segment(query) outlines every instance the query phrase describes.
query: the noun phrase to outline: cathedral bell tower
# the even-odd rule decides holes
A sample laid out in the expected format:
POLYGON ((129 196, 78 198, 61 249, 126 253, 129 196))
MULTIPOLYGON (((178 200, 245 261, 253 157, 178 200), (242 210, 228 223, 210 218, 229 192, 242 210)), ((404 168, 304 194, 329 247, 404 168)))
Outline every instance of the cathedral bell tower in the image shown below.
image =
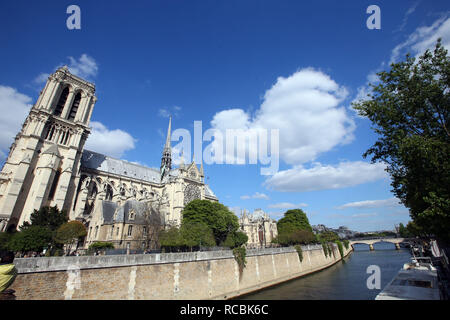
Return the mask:
POLYGON ((85 142, 90 132, 89 123, 96 100, 95 91, 95 85, 84 80, 70 73, 67 67, 61 67, 51 75, 26 119, 11 148, 7 159, 0 173, 0 219, 8 222, 4 230, 17 228, 29 219, 34 209, 39 209, 43 206, 55 206, 69 213, 79 180, 80 159, 85 142))
POLYGON ((169 119, 169 123, 166 140, 162 155, 160 171, 161 177, 161 182, 165 176, 168 175, 171 169, 172 160, 171 157, 172 150, 171 149, 171 116, 169 119))

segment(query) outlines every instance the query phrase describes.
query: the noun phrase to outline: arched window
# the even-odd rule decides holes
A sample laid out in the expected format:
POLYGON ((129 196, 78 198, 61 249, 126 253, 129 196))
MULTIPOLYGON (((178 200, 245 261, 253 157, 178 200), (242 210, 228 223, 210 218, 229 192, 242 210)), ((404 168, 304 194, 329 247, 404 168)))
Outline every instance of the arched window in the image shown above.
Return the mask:
POLYGON ((108 184, 106 187, 106 193, 105 200, 107 201, 111 201, 113 197, 113 191, 112 187, 108 184))
POLYGON ((75 118, 78 108, 80 104, 81 98, 81 92, 78 92, 75 97, 71 108, 70 111, 68 118, 68 120, 72 120, 72 122, 75 118))
POLYGON ((59 99, 54 111, 54 115, 56 116, 60 116, 64 108, 67 98, 69 94, 69 89, 67 86, 62 92, 59 99))
POLYGON ((61 173, 61 172, 60 168, 59 170, 55 172, 55 174, 51 188, 49 194, 48 198, 49 200, 53 200, 55 194, 56 188, 58 184, 61 173))

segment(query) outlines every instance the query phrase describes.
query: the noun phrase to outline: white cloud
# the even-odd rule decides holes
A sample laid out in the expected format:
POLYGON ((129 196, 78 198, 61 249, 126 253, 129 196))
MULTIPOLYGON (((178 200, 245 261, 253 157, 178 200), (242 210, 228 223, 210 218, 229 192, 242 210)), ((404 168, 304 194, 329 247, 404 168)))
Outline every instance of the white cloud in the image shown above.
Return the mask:
POLYGON ((431 26, 423 26, 418 28, 409 36, 407 40, 397 46, 392 50, 390 63, 399 61, 399 59, 403 59, 405 54, 409 52, 413 55, 418 56, 428 49, 433 49, 438 38, 442 38, 442 45, 448 50, 450 50, 450 18, 445 16, 435 21, 431 26))
POLYGON ((306 168, 302 165, 294 166, 293 168, 279 172, 268 179, 264 183, 268 188, 285 192, 300 192, 342 188, 354 186, 359 184, 371 182, 388 176, 384 170, 387 165, 380 163, 372 164, 360 161, 353 162, 340 162, 337 166, 327 165, 323 165, 315 162, 311 168, 306 168))
POLYGON ((347 203, 343 205, 336 207, 337 209, 358 208, 358 209, 365 208, 369 208, 388 207, 392 207, 401 206, 399 199, 395 198, 389 198, 391 199, 375 200, 369 200, 354 202, 347 203))
POLYGON ((352 101, 350 107, 351 110, 354 111, 357 116, 363 118, 363 117, 358 114, 358 113, 353 107, 352 103, 356 103, 361 101, 365 101, 370 99, 370 94, 372 93, 372 89, 369 84, 377 84, 378 81, 379 83, 379 78, 377 74, 377 73, 381 71, 385 64, 383 62, 380 67, 375 71, 371 71, 367 76, 366 78, 366 82, 364 85, 357 88, 357 93, 355 97, 352 101))
POLYGON ((230 109, 216 113, 211 123, 212 127, 219 130, 234 129, 253 130, 264 129, 279 129, 280 137, 280 156, 287 164, 297 164, 315 160, 320 154, 330 150, 337 146, 351 142, 354 138, 353 133, 355 125, 344 108, 338 106, 347 95, 347 90, 338 84, 327 75, 320 71, 310 68, 306 68, 298 71, 288 77, 279 77, 274 85, 266 91, 261 105, 253 117, 242 109, 230 109))
POLYGON ((409 16, 414 13, 417 8, 418 4, 419 6, 420 1, 416 1, 411 7, 409 7, 404 16, 401 24, 397 29, 392 32, 398 32, 403 31, 407 23, 409 16))
POLYGON ((364 218, 368 217, 377 216, 377 213, 361 213, 357 214, 354 214, 350 217, 355 218, 364 218))
POLYGON ((30 111, 32 99, 26 95, 19 93, 15 88, 0 85, 0 115, 1 113, 0 122, 0 149, 6 158, 7 151, 11 145, 14 138, 20 130, 22 125, 30 111))
POLYGON ((240 197, 242 200, 255 199, 260 199, 269 200, 269 196, 263 193, 256 192, 256 193, 250 196, 251 195, 244 195, 240 197))
MULTIPOLYGON (((398 45, 392 50, 389 64, 404 60, 406 54, 409 53, 417 58, 426 51, 425 50, 434 48, 438 38, 442 38, 442 44, 446 49, 450 51, 450 19, 445 16, 437 20, 431 26, 423 26, 418 28, 403 42, 398 45)), ((369 87, 369 83, 376 84, 379 80, 376 74, 378 72, 385 69, 386 65, 384 61, 377 70, 369 73, 365 85, 358 88, 356 96, 352 102, 355 102, 368 99, 367 94, 371 92, 371 88, 369 87)), ((403 22, 405 25, 409 15, 411 15, 416 9, 419 3, 420 2, 415 2, 408 10, 405 15, 403 22)), ((403 25, 398 29, 403 29, 404 25, 403 25)), ((354 112, 355 110, 351 107, 354 112)))
MULTIPOLYGON (((86 54, 82 54, 78 60, 72 57, 68 57, 69 61, 68 67, 70 72, 84 79, 88 80, 92 80, 92 78, 96 76, 98 72, 98 67, 97 63, 94 58, 86 54)), ((50 75, 49 73, 42 72, 32 81, 36 85, 41 85, 45 84, 47 80, 50 75)), ((61 63, 53 69, 56 69, 64 65, 67 65, 67 63, 61 63)))
POLYGON ((286 202, 282 202, 280 203, 279 203, 268 205, 269 208, 282 209, 290 209, 295 208, 305 207, 309 206, 305 203, 294 204, 292 203, 286 202))
POLYGON ((42 73, 38 75, 33 81, 35 84, 40 84, 38 85, 45 84, 47 80, 50 75, 51 74, 46 73, 42 73))
POLYGON ((78 60, 72 57, 68 57, 70 61, 70 63, 68 66, 70 72, 84 79, 90 79, 96 76, 98 71, 98 67, 97 63, 95 59, 86 54, 82 54, 78 60))
POLYGON ((234 206, 236 207, 229 207, 229 210, 235 214, 235 215, 239 217, 241 214, 242 209, 238 206, 234 206))
POLYGON ((101 123, 96 121, 91 122, 92 131, 88 138, 86 142, 86 149, 87 149, 117 158, 121 158, 125 151, 130 150, 135 148, 135 144, 136 140, 128 133, 119 129, 109 130, 106 126, 101 123))
POLYGON ((165 118, 169 118, 169 116, 178 117, 179 114, 181 110, 181 107, 177 106, 174 106, 170 108, 160 108, 158 112, 159 116, 165 118))

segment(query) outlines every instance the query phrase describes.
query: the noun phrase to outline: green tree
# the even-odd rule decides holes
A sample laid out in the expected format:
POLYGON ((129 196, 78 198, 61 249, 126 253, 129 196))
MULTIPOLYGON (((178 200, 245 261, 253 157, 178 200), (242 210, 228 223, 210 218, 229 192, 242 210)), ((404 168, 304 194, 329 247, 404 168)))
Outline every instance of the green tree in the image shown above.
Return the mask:
POLYGON ((409 221, 406 227, 406 231, 409 237, 425 237, 428 235, 424 232, 423 228, 418 225, 413 221, 409 221))
POLYGON ((341 241, 340 240, 336 240, 335 243, 337 244, 338 248, 341 258, 341 259, 344 258, 343 245, 341 241))
POLYGON ((25 222, 21 228, 22 229, 29 227, 30 225, 35 226, 39 226, 48 227, 51 231, 55 231, 62 225, 68 221, 68 217, 64 210, 62 211, 58 210, 57 206, 52 207, 43 207, 38 210, 34 210, 30 217, 31 225, 29 222, 25 222))
POLYGON ((312 232, 312 228, 307 217, 305 212, 300 209, 292 209, 285 212, 284 217, 277 222, 278 233, 285 233, 292 232, 296 230, 308 230, 312 232))
POLYGON ((315 241, 314 235, 308 219, 305 212, 300 209, 293 209, 285 212, 284 217, 277 222, 278 236, 273 242, 283 245, 305 244, 310 243, 315 241))
POLYGON ((12 237, 8 243, 8 249, 17 252, 27 252, 29 251, 40 252, 51 244, 53 232, 47 227, 43 226, 34 226, 32 225, 23 230, 19 232, 14 233, 12 237))
POLYGON ((247 243, 248 239, 248 237, 244 232, 240 231, 235 231, 237 232, 229 233, 226 239, 222 244, 222 246, 227 247, 234 249, 233 248, 239 247, 247 243))
POLYGON ((183 221, 180 232, 181 239, 179 245, 190 248, 192 251, 192 248, 201 246, 210 247, 215 246, 216 244, 213 232, 208 226, 202 223, 198 223, 186 222, 183 221))
POLYGON ((81 222, 77 221, 69 221, 58 228, 55 233, 54 240, 58 243, 65 245, 67 245, 67 249, 70 250, 70 249, 74 243, 78 243, 79 240, 87 235, 87 232, 85 227, 81 222))
POLYGON ((312 243, 316 241, 316 238, 313 233, 309 230, 297 230, 291 234, 291 238, 293 242, 293 243, 300 244, 307 244, 312 243))
POLYGON ((400 236, 400 237, 407 238, 411 236, 410 232, 407 229, 404 225, 403 223, 400 223, 398 228, 398 232, 400 236))
POLYGON ((177 250, 182 247, 183 247, 184 243, 180 230, 176 227, 172 227, 166 230, 162 230, 159 235, 159 239, 161 247, 161 248, 166 249, 170 251, 177 250))
POLYGON ((9 249, 8 248, 8 244, 10 241, 14 233, 6 232, 0 232, 0 251, 9 249))
POLYGON ((355 103, 354 107, 362 117, 367 117, 373 124, 373 129, 380 136, 373 146, 364 153, 363 157, 372 156, 372 162, 380 161, 387 164, 387 171, 392 179, 393 192, 410 211, 411 219, 422 229, 424 234, 433 235, 445 241, 450 241, 450 165, 449 107, 450 103, 450 61, 447 51, 443 47, 439 39, 433 51, 428 50, 417 60, 407 55, 405 61, 391 64, 390 70, 378 73, 379 83, 371 85, 372 91, 366 100, 355 103))
POLYGON ((317 235, 317 237, 320 242, 335 242, 339 240, 339 237, 337 233, 330 231, 326 231, 321 233, 317 235))
POLYGON ((100 250, 110 249, 114 249, 114 244, 110 242, 95 242, 91 244, 90 244, 88 248, 89 251, 100 250))
POLYGON ((183 217, 183 223, 202 223, 209 227, 213 232, 216 243, 220 244, 220 243, 224 242, 229 233, 233 233, 239 229, 238 217, 225 206, 217 202, 213 202, 206 200, 193 200, 185 206, 182 213, 183 217))

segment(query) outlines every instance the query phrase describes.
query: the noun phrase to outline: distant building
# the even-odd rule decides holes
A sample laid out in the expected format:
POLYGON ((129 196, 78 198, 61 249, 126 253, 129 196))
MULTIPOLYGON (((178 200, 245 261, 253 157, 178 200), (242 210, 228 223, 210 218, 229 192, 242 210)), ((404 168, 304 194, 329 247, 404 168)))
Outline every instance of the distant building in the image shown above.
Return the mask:
POLYGON ((326 226, 322 224, 317 224, 319 225, 313 225, 312 228, 314 233, 316 234, 328 231, 330 229, 326 227, 326 226))
POLYGON ((240 230, 246 233, 248 237, 247 248, 253 248, 264 247, 270 245, 272 241, 278 234, 276 221, 270 218, 269 215, 260 209, 256 209, 252 214, 248 213, 244 210, 240 218, 239 217, 240 230))
POLYGON ((315 234, 318 234, 329 231, 336 233, 341 239, 348 239, 353 237, 356 233, 357 232, 348 229, 348 227, 344 226, 340 226, 340 227, 336 229, 327 227, 322 224, 311 226, 315 234))

